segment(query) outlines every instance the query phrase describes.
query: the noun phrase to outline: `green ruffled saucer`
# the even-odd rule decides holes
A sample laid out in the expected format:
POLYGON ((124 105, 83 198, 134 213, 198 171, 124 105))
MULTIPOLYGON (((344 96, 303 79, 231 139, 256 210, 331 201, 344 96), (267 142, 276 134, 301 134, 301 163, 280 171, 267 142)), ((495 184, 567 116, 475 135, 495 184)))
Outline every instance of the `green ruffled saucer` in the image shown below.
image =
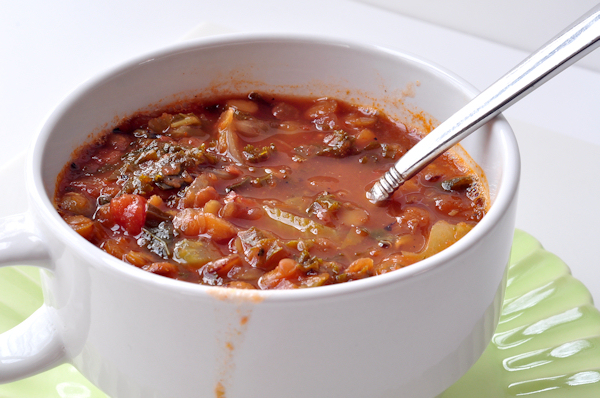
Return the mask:
MULTIPOLYGON (((515 234, 504 304, 500 322, 492 341, 482 356, 466 375, 441 395, 440 398, 505 398, 509 397, 564 398, 600 397, 600 313, 594 306, 589 292, 582 283, 571 276, 568 266, 554 255, 544 250, 538 241, 524 232, 517 230, 515 234)), ((63 365, 30 378, 0 386, 0 398, 107 398, 104 394, 87 380, 71 365, 63 365)), ((20 322, 41 305, 42 301, 38 269, 31 267, 0 267, 0 332, 7 330, 20 322)))

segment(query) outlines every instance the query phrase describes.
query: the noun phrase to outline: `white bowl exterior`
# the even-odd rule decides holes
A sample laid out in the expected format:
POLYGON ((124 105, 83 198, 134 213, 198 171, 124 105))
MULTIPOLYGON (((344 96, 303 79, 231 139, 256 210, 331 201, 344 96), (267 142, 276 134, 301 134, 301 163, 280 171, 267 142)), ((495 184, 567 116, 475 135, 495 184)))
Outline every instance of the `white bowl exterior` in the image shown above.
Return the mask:
POLYGON ((488 176, 494 204, 482 222, 453 247, 429 259, 393 273, 345 284, 298 291, 251 292, 193 285, 149 274, 119 261, 93 247, 66 226, 54 210, 49 198, 53 196, 57 175, 76 147, 82 144, 90 133, 97 133, 148 104, 161 105, 205 89, 245 93, 253 90, 335 97, 380 107, 390 114, 405 116, 404 107, 425 110, 440 121, 451 114, 475 94, 472 88, 459 79, 412 57, 368 46, 306 37, 240 36, 208 39, 182 44, 127 64, 85 85, 66 100, 47 121, 33 150, 28 187, 35 216, 55 260, 54 272, 43 272, 44 296, 63 338, 69 358, 84 375, 113 397, 173 397, 219 396, 222 387, 226 397, 364 397, 435 396, 459 378, 480 356, 492 336, 498 318, 513 231, 519 170, 518 150, 509 126, 501 117, 463 143, 488 176))

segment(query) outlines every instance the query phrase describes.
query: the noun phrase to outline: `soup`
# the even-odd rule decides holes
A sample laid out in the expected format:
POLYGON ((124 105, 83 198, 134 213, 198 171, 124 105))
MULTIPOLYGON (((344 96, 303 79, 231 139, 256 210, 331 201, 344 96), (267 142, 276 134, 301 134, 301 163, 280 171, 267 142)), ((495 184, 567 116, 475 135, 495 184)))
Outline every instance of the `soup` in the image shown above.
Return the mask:
POLYGON ((358 280, 402 268, 433 255, 459 240, 485 215, 488 203, 484 180, 469 166, 470 162, 448 151, 403 185, 385 204, 373 205, 364 196, 377 179, 423 136, 422 132, 375 109, 328 98, 301 98, 252 93, 246 96, 230 96, 174 104, 158 111, 135 114, 77 151, 58 179, 55 200, 56 208, 65 221, 84 238, 119 259, 150 272, 193 283, 251 289, 284 289, 314 287, 358 280))

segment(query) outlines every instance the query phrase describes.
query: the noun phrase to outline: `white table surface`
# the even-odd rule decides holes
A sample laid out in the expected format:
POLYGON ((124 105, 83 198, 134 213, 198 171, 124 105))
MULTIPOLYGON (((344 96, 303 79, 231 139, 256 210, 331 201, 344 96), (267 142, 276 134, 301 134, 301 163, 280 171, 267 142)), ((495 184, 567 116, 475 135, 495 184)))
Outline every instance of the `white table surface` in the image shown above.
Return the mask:
MULTIPOLYGON (((465 78, 482 90, 528 55, 524 52, 357 2, 346 0, 261 1, 252 3, 238 0, 204 2, 196 0, 147 1, 107 0, 101 2, 24 0, 3 5, 0 17, 0 134, 3 143, 0 163, 3 192, 11 192, 13 183, 21 171, 23 150, 30 145, 47 115, 75 87, 93 75, 114 64, 189 36, 234 32, 311 32, 365 42, 412 53, 435 62, 465 78)), ((598 106, 600 102, 600 74, 575 65, 504 113, 515 131, 521 149, 523 170, 516 227, 531 233, 550 251, 562 258, 592 293, 596 303, 600 303, 600 266, 597 258, 599 242, 597 229, 600 224, 600 186, 595 177, 600 170, 600 135, 598 131, 598 106)), ((0 214, 9 214, 23 209, 23 203, 4 198, 0 203, 0 214)))

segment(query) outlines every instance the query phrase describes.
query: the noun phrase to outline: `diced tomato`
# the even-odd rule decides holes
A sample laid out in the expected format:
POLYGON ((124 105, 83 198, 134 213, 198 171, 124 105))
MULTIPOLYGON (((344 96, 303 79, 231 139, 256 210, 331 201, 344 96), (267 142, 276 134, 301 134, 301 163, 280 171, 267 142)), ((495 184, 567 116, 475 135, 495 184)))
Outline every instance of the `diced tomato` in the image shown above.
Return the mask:
POLYGON ((123 195, 112 199, 110 203, 110 211, 113 219, 118 225, 122 227, 131 235, 136 235, 140 233, 146 221, 146 204, 147 200, 140 195, 128 194, 123 195))

